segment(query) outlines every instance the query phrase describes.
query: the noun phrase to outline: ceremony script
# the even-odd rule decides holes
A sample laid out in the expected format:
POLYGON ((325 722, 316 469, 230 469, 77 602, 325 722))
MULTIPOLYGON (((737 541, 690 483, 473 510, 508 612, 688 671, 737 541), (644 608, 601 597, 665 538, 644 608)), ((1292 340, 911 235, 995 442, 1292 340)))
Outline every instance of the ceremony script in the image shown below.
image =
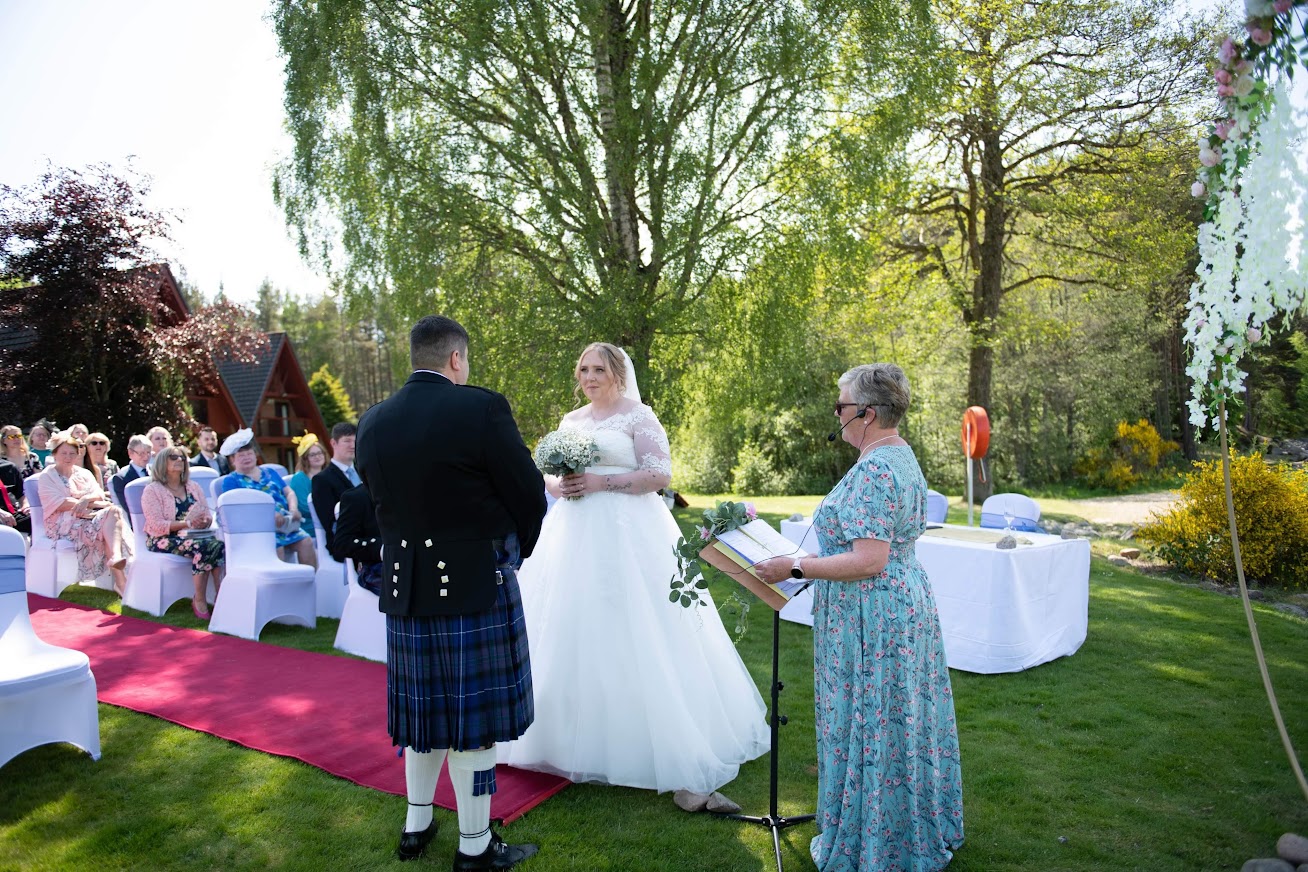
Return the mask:
POLYGON ((720 534, 700 552, 700 556, 711 565, 734 578, 774 609, 779 610, 799 591, 808 584, 809 580, 794 579, 768 584, 759 579, 752 566, 773 557, 802 558, 809 553, 793 543, 762 519, 755 519, 747 524, 720 534))

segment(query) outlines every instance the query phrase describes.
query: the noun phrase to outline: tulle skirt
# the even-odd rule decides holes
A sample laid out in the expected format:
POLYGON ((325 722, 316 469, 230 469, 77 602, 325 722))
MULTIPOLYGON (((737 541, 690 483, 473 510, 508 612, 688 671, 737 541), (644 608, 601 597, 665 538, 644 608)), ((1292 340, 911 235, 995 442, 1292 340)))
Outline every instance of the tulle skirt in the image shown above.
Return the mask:
POLYGON ((675 543, 681 533, 660 496, 601 493, 558 502, 546 517, 540 540, 519 574, 527 626, 535 692, 536 720, 521 739, 498 746, 500 763, 558 774, 578 782, 597 782, 665 791, 686 789, 705 794, 734 779, 741 763, 766 753, 769 739, 765 705, 712 604, 689 610, 669 601, 669 584, 676 570, 675 543))

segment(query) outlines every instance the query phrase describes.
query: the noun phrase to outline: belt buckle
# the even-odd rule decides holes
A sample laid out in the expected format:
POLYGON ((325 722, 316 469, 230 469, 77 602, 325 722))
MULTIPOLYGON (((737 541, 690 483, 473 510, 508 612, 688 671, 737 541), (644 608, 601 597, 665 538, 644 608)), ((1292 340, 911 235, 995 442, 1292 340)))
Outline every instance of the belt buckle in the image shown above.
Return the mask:
POLYGON ((503 574, 498 568, 495 573, 497 578, 497 585, 503 585, 503 574))

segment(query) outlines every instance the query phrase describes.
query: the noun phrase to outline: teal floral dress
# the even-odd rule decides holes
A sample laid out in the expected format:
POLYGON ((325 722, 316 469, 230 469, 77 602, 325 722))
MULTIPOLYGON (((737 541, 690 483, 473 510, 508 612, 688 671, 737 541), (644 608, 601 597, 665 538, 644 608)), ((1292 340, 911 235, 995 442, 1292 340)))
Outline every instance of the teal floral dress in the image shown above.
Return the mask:
MULTIPOLYGON (((192 561, 194 573, 207 572, 224 565, 225 559, 224 543, 216 538, 206 538, 194 539, 174 534, 172 535, 149 538, 148 547, 151 551, 173 554, 187 558, 192 561)), ((184 499, 179 499, 174 496, 176 507, 175 521, 184 521, 195 502, 194 497, 188 494, 184 499)))
POLYGON ((886 445, 854 465, 823 502, 814 519, 822 556, 849 552, 856 538, 873 538, 891 543, 888 564, 878 576, 855 582, 814 582, 814 655, 818 760, 818 836, 812 840, 810 851, 819 870, 908 870, 924 872, 946 868, 963 839, 961 767, 951 686, 936 607, 926 574, 915 556, 915 541, 926 528, 926 484, 910 447, 886 445))

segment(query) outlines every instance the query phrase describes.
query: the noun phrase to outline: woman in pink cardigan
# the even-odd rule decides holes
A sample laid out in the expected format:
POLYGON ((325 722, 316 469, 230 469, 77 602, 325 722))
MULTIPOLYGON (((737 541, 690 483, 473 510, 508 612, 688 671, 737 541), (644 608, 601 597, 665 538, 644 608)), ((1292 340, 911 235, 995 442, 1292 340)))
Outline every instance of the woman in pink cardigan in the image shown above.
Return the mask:
POLYGON ((127 526, 119 509, 108 500, 100 483, 91 472, 81 467, 80 458, 85 446, 66 432, 58 432, 50 440, 50 464, 35 478, 43 507, 46 532, 50 539, 67 539, 75 545, 79 579, 98 578, 107 571, 112 575, 115 590, 121 595, 126 585, 125 565, 131 549, 123 536, 127 526))
POLYGON ((194 586, 193 611, 198 620, 210 619, 206 598, 207 577, 212 575, 216 593, 221 584, 225 559, 223 542, 213 537, 190 538, 186 531, 208 529, 212 522, 212 517, 199 484, 189 480, 189 459, 183 446, 168 446, 159 451, 151 462, 151 483, 145 487, 141 499, 147 546, 152 551, 186 557, 192 561, 194 586))

